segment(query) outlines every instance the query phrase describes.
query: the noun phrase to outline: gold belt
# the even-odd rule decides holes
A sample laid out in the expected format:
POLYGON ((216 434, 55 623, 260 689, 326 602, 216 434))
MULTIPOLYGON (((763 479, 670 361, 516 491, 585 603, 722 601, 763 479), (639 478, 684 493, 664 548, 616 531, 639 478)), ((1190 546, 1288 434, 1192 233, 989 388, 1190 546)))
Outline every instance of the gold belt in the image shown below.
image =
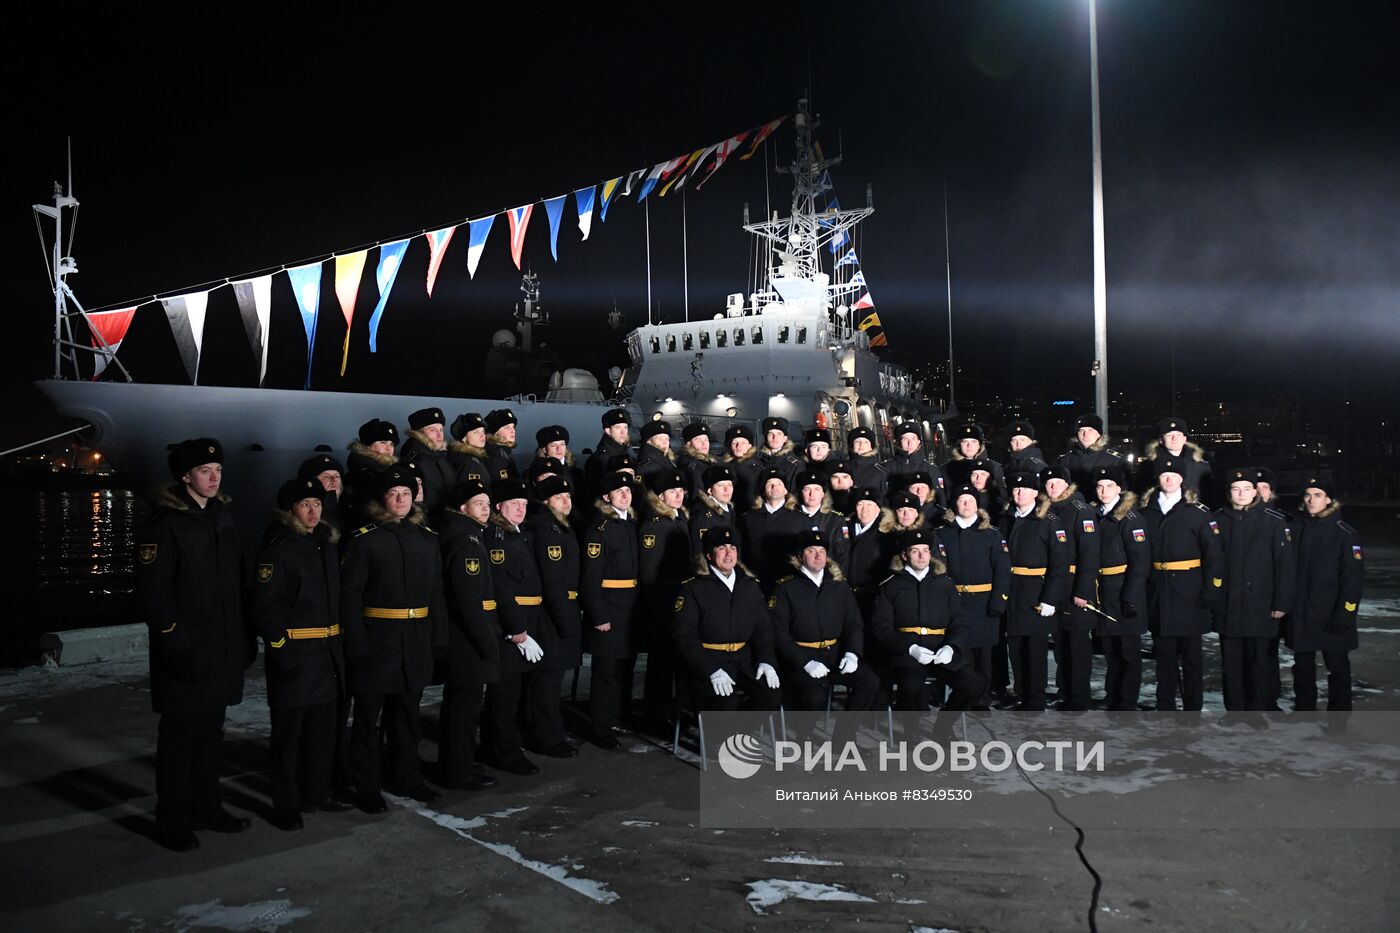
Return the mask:
POLYGON ((341 630, 339 623, 328 627, 291 628, 287 630, 287 636, 293 640, 308 639, 322 639, 340 635, 341 630))
POLYGON ((993 589, 993 584, 988 583, 986 584, 956 585, 956 588, 959 593, 990 593, 993 589))
POLYGON ((604 589, 631 589, 637 586, 637 579, 603 579, 600 586, 604 589))
POLYGON ((813 642, 804 642, 800 641, 796 643, 801 647, 812 649, 824 649, 837 644, 837 639, 826 640, 813 642))
POLYGON ((1072 564, 1068 568, 1070 574, 1075 574, 1077 569, 1076 565, 1072 564))
POLYGON ((408 620, 427 617, 429 613, 429 607, 399 609, 364 607, 363 612, 364 618, 383 619, 408 620))
POLYGON ((496 600, 492 599, 490 600, 482 600, 482 611, 494 611, 497 607, 496 600))
POLYGON ((1014 566, 1011 568, 1013 575, 1025 576, 1044 577, 1047 573, 1047 568, 1042 567, 1038 568, 1014 566))
POLYGON ((736 652, 746 647, 747 642, 739 642, 735 643, 702 643, 702 647, 706 649, 731 653, 736 652))
POLYGON ((578 600, 578 591, 574 590, 567 590, 567 598, 570 600, 578 600))
POLYGON ((1103 576, 1112 575, 1117 575, 1124 574, 1129 567, 1126 563, 1121 565, 1115 565, 1101 568, 1099 572, 1103 576))
POLYGON ((543 596, 514 596, 515 603, 520 606, 538 606, 543 604, 543 596))
POLYGON ((1184 560, 1161 562, 1153 562, 1153 569, 1167 571, 1180 571, 1200 568, 1202 565, 1201 559, 1184 560))
POLYGON ((941 635, 945 633, 947 629, 936 629, 920 627, 903 627, 896 630, 900 632, 921 635, 941 635))

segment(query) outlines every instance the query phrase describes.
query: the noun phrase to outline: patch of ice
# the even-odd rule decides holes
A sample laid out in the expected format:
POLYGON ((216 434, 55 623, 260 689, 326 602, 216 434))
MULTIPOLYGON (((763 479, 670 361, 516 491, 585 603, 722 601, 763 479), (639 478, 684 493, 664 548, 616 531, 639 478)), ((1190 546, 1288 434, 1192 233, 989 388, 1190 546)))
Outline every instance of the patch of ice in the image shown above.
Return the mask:
POLYGON ((928 903, 924 900, 911 898, 895 898, 894 903, 902 905, 922 905, 928 903))
POLYGON ((800 854, 792 854, 783 856, 771 857, 764 860, 769 863, 789 864, 819 866, 843 866, 842 862, 818 858, 800 854))
POLYGON ((643 820, 624 820, 620 824, 627 827, 644 828, 654 827, 660 825, 659 822, 643 820))
POLYGON ((951 928, 936 928, 921 926, 911 926, 909 933, 960 933, 956 930, 951 928))
POLYGON ((746 883, 750 891, 745 900, 757 915, 766 915, 766 910, 789 899, 814 901, 875 903, 873 899, 849 890, 839 885, 830 885, 797 880, 777 879, 765 879, 746 883))
POLYGON ((268 933, 297 920, 311 915, 311 910, 304 908, 293 908, 289 899, 282 899, 253 903, 240 906, 224 905, 219 898, 209 902, 176 908, 176 930, 186 930, 192 927, 212 928, 240 933, 268 933))

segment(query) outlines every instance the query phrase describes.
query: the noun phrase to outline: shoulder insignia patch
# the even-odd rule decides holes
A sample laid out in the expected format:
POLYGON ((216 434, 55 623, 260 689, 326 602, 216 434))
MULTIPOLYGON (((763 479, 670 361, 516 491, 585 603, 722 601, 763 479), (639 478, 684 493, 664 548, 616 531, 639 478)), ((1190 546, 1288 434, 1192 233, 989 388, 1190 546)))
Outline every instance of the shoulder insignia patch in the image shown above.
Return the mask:
POLYGON ((943 542, 939 540, 937 545, 940 556, 947 559, 947 553, 946 548, 943 542))
POLYGON ((602 554, 603 548, 602 543, 589 543, 587 547, 587 555, 589 558, 596 559, 602 554))
POLYGON ((1292 542, 1291 528, 1286 523, 1283 529, 1286 542, 1292 542))
POLYGON ((506 554, 505 550, 497 548, 498 549, 491 549, 489 553, 490 560, 493 564, 500 565, 504 563, 506 554))
POLYGON ((274 564, 270 563, 260 563, 257 568, 257 576, 258 582, 263 583, 270 581, 273 576, 274 568, 274 564))
POLYGON ((787 575, 780 578, 776 581, 776 584, 782 584, 794 579, 794 575, 787 575))
POLYGON ((1086 519, 1082 521, 1082 526, 1084 533, 1095 533, 1095 522, 1091 519, 1086 519))
POLYGON ((357 537, 362 535, 372 530, 377 527, 374 523, 370 523, 359 528, 354 531, 353 535, 357 537))
POLYGON ((467 575, 475 575, 479 574, 481 567, 481 563, 479 558, 468 558, 464 559, 464 570, 467 575))
POLYGON ((775 596, 770 596, 767 601, 767 605, 770 610, 774 609, 776 607, 777 597, 775 596))
POLYGON ((1218 535, 1220 534, 1219 526, 1217 520, 1211 520, 1208 524, 1213 534, 1218 535))
POLYGON ((1338 526, 1348 533, 1357 534, 1356 529, 1340 519, 1337 522, 1338 526))
POLYGON ((1272 517, 1283 520, 1286 520, 1286 515, 1282 512, 1272 507, 1265 506, 1264 512, 1272 517))
POLYGON ((158 544, 141 544, 138 549, 138 558, 141 564, 148 565, 154 562, 157 556, 158 548, 158 544))
POLYGON ((1197 502, 1193 503, 1194 507, 1207 514, 1211 514, 1211 509, 1202 503, 1197 502))
POLYGON ((1005 539, 1001 539, 1001 545, 1003 552, 1009 553, 1009 547, 1005 539))
POLYGON ((676 597, 673 611, 678 612, 682 610, 686 598, 682 595, 676 597))
POLYGON ((656 541, 656 535, 652 534, 644 534, 642 537, 642 544, 644 548, 649 549, 654 548, 656 541))
POLYGON ((1134 541, 1137 543, 1142 543, 1146 542, 1146 538, 1145 529, 1132 529, 1131 533, 1134 541))
POLYGON ((1355 560, 1362 560, 1363 558, 1362 546, 1358 545, 1352 545, 1352 553, 1355 560))
POLYGON ((563 554, 563 549, 561 545, 549 545, 546 549, 547 556, 552 561, 558 561, 562 560, 563 554))
POLYGON ((501 469, 498 471, 499 479, 504 480, 509 477, 509 473, 507 469, 501 469))
POLYGON ((1059 543, 1067 543, 1067 535, 1064 530, 1056 529, 1054 533, 1056 538, 1059 543))

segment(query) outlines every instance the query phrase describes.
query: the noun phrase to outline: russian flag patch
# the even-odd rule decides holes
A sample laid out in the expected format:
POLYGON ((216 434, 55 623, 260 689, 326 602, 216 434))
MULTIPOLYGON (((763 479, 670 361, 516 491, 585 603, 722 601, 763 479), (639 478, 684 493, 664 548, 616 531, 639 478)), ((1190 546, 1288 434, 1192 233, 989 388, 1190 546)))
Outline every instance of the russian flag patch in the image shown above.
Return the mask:
POLYGON ((1354 559, 1360 560, 1363 559, 1362 547, 1359 545, 1353 545, 1352 547, 1353 555, 1354 559))
POLYGON ((1220 533, 1217 521, 1213 520, 1209 522, 1209 526, 1214 534, 1218 535, 1220 533))
POLYGON ((1067 543, 1067 536, 1065 530, 1056 530, 1055 533, 1058 543, 1067 543))
POLYGON ((1133 529, 1131 533, 1135 542, 1142 543, 1146 541, 1145 529, 1133 529))
POLYGON ((1095 533, 1095 524, 1093 520, 1086 519, 1082 522, 1082 526, 1085 533, 1095 533))

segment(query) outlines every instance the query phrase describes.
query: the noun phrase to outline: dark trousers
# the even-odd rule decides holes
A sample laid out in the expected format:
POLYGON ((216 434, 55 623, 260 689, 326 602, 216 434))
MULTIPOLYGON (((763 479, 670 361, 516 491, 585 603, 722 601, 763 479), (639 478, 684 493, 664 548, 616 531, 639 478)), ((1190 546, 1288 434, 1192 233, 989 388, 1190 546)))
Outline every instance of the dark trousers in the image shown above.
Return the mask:
POLYGON ((1269 639, 1265 637, 1231 637, 1221 635, 1220 640, 1224 706, 1227 711, 1260 711, 1274 708, 1269 668, 1269 639))
POLYGON ((1055 652, 1057 664, 1057 683, 1059 687, 1060 710, 1088 710, 1090 699, 1090 678, 1093 660, 1091 634, 1088 630, 1074 630, 1060 629, 1055 636, 1055 652))
POLYGON ((287 811, 299 810, 302 805, 321 802, 329 797, 335 750, 336 702, 320 704, 270 709, 272 802, 275 809, 287 811))
POLYGON ((947 711, 965 711, 980 697, 986 683, 970 664, 963 663, 955 668, 930 664, 916 668, 900 667, 892 671, 896 688, 896 699, 893 706, 896 710, 926 712, 929 708, 932 687, 936 685, 941 693, 945 685, 951 691, 941 708, 947 711), (934 683, 929 682, 930 677, 934 678, 934 683))
POLYGON ((449 680, 444 686, 439 725, 439 780, 448 783, 460 783, 471 777, 474 769, 477 732, 484 701, 484 685, 479 679, 455 683, 449 680))
POLYGON ((647 662, 643 688, 643 701, 646 717, 662 723, 669 717, 675 693, 676 666, 677 660, 675 647, 668 639, 657 637, 647 653, 647 662))
POLYGON ((1176 709, 1176 699, 1179 688, 1184 711, 1201 711, 1203 703, 1203 644, 1201 635, 1171 637, 1154 637, 1154 657, 1157 679, 1156 710, 1171 711, 1176 709))
POLYGON ((999 623, 1000 637, 998 643, 991 648, 991 672, 990 689, 992 693, 999 695, 1005 693, 1011 685, 1010 660, 1004 617, 999 623))
POLYGON ((540 749, 551 748, 566 742, 567 736, 562 713, 561 697, 564 672, 560 670, 532 670, 525 674, 522 685, 524 732, 528 745, 540 749))
POLYGON ((1137 711, 1142 678, 1141 635, 1102 636, 1101 638, 1107 665, 1105 688, 1106 709, 1112 711, 1137 711))
POLYGON ((1048 670, 1047 656, 1048 634, 1008 636, 1007 648, 1014 677, 1015 691, 1020 699, 1019 709, 1044 711, 1046 702, 1046 685, 1048 670))
POLYGON ((592 659, 589 710, 595 733, 604 734, 622 724, 623 717, 630 713, 630 707, 635 657, 619 658, 607 658, 594 655, 592 659))
POLYGON ((739 673, 731 675, 736 682, 734 692, 725 698, 716 695, 708 675, 692 677, 691 694, 699 710, 730 711, 739 710, 742 700, 747 699, 749 708, 756 710, 777 710, 781 701, 780 691, 768 687, 766 681, 760 678, 753 678, 739 673))
POLYGON ((412 789, 424 784, 418 752, 420 736, 419 709, 421 693, 407 694, 356 694, 354 698, 354 718, 350 741, 350 770, 357 792, 362 796, 379 794, 385 784, 397 789, 412 789), (381 779, 381 760, 387 765, 387 773, 381 779))
MULTIPOLYGON (((1348 651, 1322 651, 1323 659, 1328 671, 1328 699, 1327 710, 1332 711, 1349 711, 1353 709, 1350 659, 1348 651)), ((1293 671, 1295 698, 1295 711, 1313 711, 1317 710, 1316 652, 1296 652, 1293 671)))
POLYGON ((338 695, 335 706, 333 767, 332 778, 333 787, 339 789, 348 789, 353 785, 349 762, 350 731, 348 726, 352 705, 352 697, 347 693, 343 692, 338 695))
POLYGON ((811 677, 801 668, 785 667, 780 676, 787 709, 809 711, 823 711, 827 709, 828 692, 836 685, 846 686, 849 692, 846 701, 845 710, 852 712, 868 710, 872 708, 879 690, 879 678, 869 666, 863 663, 851 674, 842 674, 833 666, 827 676, 819 679, 811 677))
POLYGON ((975 699, 973 707, 985 707, 990 706, 990 697, 987 691, 995 685, 994 670, 994 659, 999 647, 1002 656, 1001 661, 1002 665, 1006 665, 1006 655, 1004 646, 988 646, 969 649, 969 662, 975 671, 982 679, 986 686, 981 696, 975 699))
POLYGON ((489 761, 497 765, 502 765, 523 759, 523 739, 520 724, 520 709, 526 673, 520 671, 503 672, 499 680, 487 685, 485 697, 485 706, 482 723, 482 748, 489 761))
POLYGON ((162 832, 189 830, 193 824, 207 824, 220 809, 221 794, 219 781, 225 706, 203 709, 170 708, 161 714, 158 725, 156 783, 157 796, 156 813, 157 828, 162 832))

